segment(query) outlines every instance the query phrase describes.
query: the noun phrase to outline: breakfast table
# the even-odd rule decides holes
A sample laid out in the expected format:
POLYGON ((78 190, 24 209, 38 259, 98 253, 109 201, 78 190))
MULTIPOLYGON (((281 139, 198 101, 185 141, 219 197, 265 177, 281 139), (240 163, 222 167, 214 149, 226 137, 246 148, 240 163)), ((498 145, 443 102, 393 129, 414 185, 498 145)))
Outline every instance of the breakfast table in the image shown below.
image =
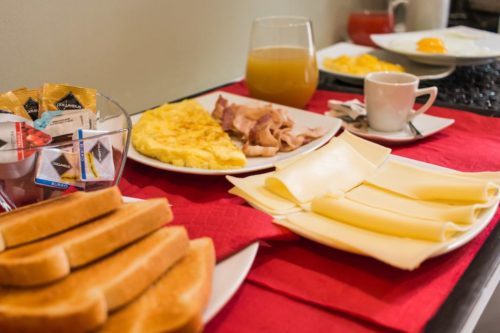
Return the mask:
MULTIPOLYGON (((256 258, 244 282, 231 299, 206 326, 205 332, 380 332, 401 331, 456 332, 473 327, 495 287, 500 275, 500 229, 497 225, 500 218, 498 211, 481 233, 468 243, 454 251, 425 261, 417 270, 403 271, 370 258, 333 249, 299 237, 273 223, 270 216, 252 208, 242 199, 227 192, 232 186, 223 176, 212 176, 181 174, 149 167, 128 159, 120 185, 123 194, 131 197, 144 198, 165 196, 171 204, 175 218, 173 223, 185 225, 191 237, 210 236, 214 239, 217 260, 221 261, 258 240, 260 245, 256 258)), ((390 146, 393 154, 445 167, 468 172, 500 170, 500 119, 455 109, 433 106, 427 114, 455 119, 453 125, 433 135, 414 142, 390 146)), ((335 91, 317 90, 306 107, 308 111, 323 114, 327 109, 327 101, 331 99, 346 101, 354 98, 363 99, 362 95, 335 91)), ((216 88, 223 91, 248 97, 248 90, 243 80, 216 88)))

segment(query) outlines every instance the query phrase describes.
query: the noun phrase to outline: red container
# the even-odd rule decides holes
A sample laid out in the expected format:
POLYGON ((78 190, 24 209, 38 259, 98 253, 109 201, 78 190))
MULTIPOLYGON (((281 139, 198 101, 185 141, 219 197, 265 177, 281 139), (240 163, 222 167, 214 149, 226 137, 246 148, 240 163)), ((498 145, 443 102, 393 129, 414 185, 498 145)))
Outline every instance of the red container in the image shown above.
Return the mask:
POLYGON ((351 13, 348 20, 348 34, 353 43, 369 46, 376 46, 370 39, 370 34, 387 33, 393 32, 394 25, 394 21, 392 13, 388 11, 362 11, 351 13))

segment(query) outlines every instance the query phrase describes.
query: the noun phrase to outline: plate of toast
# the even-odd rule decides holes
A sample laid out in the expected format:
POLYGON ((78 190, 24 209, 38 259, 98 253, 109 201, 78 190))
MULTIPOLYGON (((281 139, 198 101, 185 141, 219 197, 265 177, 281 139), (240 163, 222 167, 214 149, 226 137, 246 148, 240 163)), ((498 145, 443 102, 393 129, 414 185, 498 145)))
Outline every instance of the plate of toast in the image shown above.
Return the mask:
POLYGON ((173 219, 172 211, 165 198, 138 200, 122 197, 116 186, 93 192, 77 192, 0 214, 0 332, 39 332, 43 326, 43 331, 74 332, 94 331, 99 332, 154 331, 170 332, 184 329, 199 331, 224 305, 239 287, 251 266, 259 245, 255 243, 216 265, 214 247, 211 238, 189 239, 183 226, 161 227, 173 219))

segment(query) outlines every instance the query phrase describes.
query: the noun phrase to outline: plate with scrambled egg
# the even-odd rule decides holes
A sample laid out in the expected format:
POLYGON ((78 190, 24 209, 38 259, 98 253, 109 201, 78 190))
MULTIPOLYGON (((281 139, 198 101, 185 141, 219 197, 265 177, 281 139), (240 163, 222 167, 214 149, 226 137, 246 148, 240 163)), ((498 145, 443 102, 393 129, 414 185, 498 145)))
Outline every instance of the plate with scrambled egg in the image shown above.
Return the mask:
POLYGON ((463 26, 458 26, 450 28, 401 33, 381 34, 372 34, 371 38, 375 44, 384 49, 407 57, 410 59, 421 63, 435 65, 472 65, 490 62, 495 60, 495 58, 500 57, 500 36, 499 34, 463 26))
POLYGON ((346 82, 354 84, 362 84, 365 76, 370 72, 387 71, 407 72, 417 76, 420 80, 437 79, 445 77, 451 74, 455 67, 450 65, 432 66, 414 62, 404 56, 393 53, 387 51, 345 42, 341 42, 318 51, 317 54, 319 69, 332 75, 346 82))
POLYGON ((165 104, 131 117, 133 125, 131 140, 131 145, 128 152, 128 157, 138 162, 160 169, 183 173, 206 175, 224 175, 250 172, 273 167, 274 163, 307 153, 320 147, 331 139, 340 128, 342 122, 338 119, 302 110, 223 92, 215 92, 206 95, 176 103, 165 104), (255 157, 244 155, 244 142, 229 131, 224 131, 223 124, 211 115, 221 97, 230 105, 248 105, 252 107, 264 106, 279 110, 293 120, 294 125, 291 132, 301 134, 315 128, 321 128, 321 135, 290 151, 277 151, 274 155, 266 157, 261 156, 255 157))

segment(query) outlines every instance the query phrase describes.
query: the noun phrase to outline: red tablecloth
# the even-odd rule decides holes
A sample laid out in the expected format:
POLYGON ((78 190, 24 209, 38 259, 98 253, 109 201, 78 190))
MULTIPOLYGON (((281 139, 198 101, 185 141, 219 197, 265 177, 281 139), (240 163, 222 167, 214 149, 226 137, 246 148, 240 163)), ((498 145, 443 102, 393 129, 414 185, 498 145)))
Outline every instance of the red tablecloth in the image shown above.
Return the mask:
MULTIPOLYGON (((290 235, 271 224, 269 217, 246 206, 243 201, 227 193, 231 185, 222 177, 210 177, 176 174, 150 168, 128 160, 121 186, 123 194, 144 197, 165 195, 171 202, 179 224, 186 224, 192 236, 215 235, 219 258, 223 258, 256 239, 288 239, 288 242, 268 241, 260 250, 255 263, 244 285, 226 307, 206 327, 207 332, 315 332, 416 331, 421 330, 447 297, 499 219, 498 212, 488 227, 470 243, 456 251, 428 261, 415 271, 407 272, 390 267, 372 259, 327 248, 303 239, 290 241, 290 235), (212 219, 217 219, 216 228, 211 228, 212 219), (228 230, 220 226, 232 226, 228 230)), ((392 147, 395 154, 463 171, 500 170, 500 119, 489 118, 455 110, 433 107, 427 113, 455 119, 455 124, 439 133, 415 143, 392 147)), ((307 107, 310 111, 323 113, 327 108, 327 100, 333 98, 343 100, 362 97, 350 94, 318 91, 307 107)), ((242 82, 222 89, 246 96, 247 90, 242 82)))

